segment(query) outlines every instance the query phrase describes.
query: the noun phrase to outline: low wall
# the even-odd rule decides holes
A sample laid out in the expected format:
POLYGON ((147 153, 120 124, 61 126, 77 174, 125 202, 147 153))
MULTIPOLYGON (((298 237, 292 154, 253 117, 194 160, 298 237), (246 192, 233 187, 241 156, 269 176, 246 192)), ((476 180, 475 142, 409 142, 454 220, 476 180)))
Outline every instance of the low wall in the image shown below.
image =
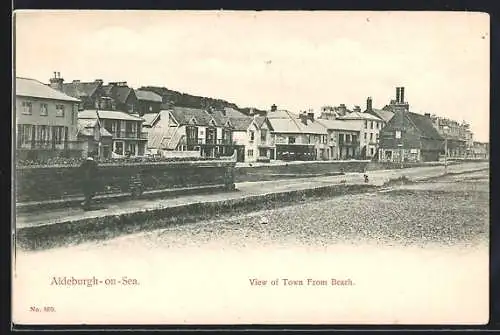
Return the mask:
POLYGON ((259 181, 263 181, 287 178, 314 176, 315 175, 333 175, 340 174, 344 172, 364 172, 370 161, 320 161, 318 162, 295 162, 288 164, 258 166, 246 167, 236 167, 235 172, 235 181, 238 182, 259 181))
POLYGON ((188 156, 189 158, 196 157, 201 157, 200 151, 174 151, 164 150, 162 151, 161 152, 161 156, 164 157, 170 158, 177 157, 187 158, 188 156))
MULTIPOLYGON (((236 162, 232 160, 194 161, 151 163, 132 163, 124 165, 114 164, 101 165, 99 168, 98 187, 97 195, 131 193, 138 184, 142 192, 147 191, 165 189, 186 188, 213 185, 224 185, 228 188, 234 188, 234 167, 236 162)), ((34 166, 16 168, 16 203, 39 202, 69 199, 82 196, 80 171, 78 167, 60 166, 46 167, 34 166)))

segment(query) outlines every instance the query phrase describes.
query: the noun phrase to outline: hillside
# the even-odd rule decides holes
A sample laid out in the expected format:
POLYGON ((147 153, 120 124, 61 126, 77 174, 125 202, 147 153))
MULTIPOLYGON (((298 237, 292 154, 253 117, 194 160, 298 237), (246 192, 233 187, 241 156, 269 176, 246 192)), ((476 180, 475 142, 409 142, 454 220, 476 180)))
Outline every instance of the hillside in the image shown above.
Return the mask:
MULTIPOLYGON (((151 91, 161 96, 163 100, 163 104, 167 104, 181 107, 202 108, 211 107, 216 109, 220 109, 227 107, 235 109, 248 116, 252 108, 247 107, 241 108, 235 104, 224 100, 207 97, 197 96, 168 89, 164 87, 144 86, 139 89, 151 91)), ((256 109, 254 107, 254 112, 260 114, 265 113, 265 111, 256 109)))

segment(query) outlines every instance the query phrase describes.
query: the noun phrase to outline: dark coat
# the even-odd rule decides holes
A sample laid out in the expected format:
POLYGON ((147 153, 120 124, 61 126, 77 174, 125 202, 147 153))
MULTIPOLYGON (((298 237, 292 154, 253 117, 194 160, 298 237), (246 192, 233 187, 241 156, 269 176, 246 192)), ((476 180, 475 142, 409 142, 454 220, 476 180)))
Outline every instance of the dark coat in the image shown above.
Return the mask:
POLYGON ((97 191, 98 185, 98 163, 93 160, 85 160, 80 166, 79 177, 80 175, 82 185, 82 189, 86 192, 91 192, 93 193, 97 191))

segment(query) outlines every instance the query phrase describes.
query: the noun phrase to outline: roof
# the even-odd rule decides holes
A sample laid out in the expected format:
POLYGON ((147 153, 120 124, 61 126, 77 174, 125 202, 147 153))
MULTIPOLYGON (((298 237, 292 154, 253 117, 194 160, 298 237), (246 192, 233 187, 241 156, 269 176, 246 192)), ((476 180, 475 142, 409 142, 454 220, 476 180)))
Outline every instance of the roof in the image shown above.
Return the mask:
POLYGON ((240 117, 238 118, 230 118, 230 121, 235 131, 246 131, 254 119, 251 117, 240 117))
MULTIPOLYGON (((78 135, 89 136, 94 136, 94 132, 93 129, 97 123, 97 119, 79 119, 78 122, 78 135)), ((101 136, 108 137, 112 137, 112 134, 103 127, 100 127, 100 132, 101 136)))
POLYGON ((387 123, 388 122, 391 120, 395 113, 389 110, 379 109, 372 109, 372 114, 376 115, 377 116, 387 123))
POLYGON ((290 118, 290 112, 286 110, 277 110, 275 111, 270 111, 267 113, 267 117, 268 119, 285 118, 290 118))
POLYGON ((173 148, 167 145, 171 142, 171 140, 176 131, 177 127, 170 127, 155 127, 150 130, 148 134, 148 142, 147 144, 148 148, 154 148, 158 149, 162 148, 171 149, 175 149, 175 145, 173 148))
POLYGON ((317 134, 326 134, 326 128, 322 125, 315 122, 310 122, 306 125, 302 123, 298 114, 295 114, 285 110, 279 110, 274 112, 270 112, 271 117, 267 117, 272 127, 274 132, 281 133, 294 133, 317 134))
POLYGON ((229 107, 225 107, 226 116, 230 118, 243 118, 248 116, 239 111, 235 109, 229 107))
POLYGON ((444 139, 435 128, 432 123, 432 122, 429 118, 424 115, 419 114, 410 112, 406 112, 409 118, 422 133, 425 137, 433 139, 443 140, 444 139))
POLYGON ((64 83, 62 87, 64 93, 75 98, 88 97, 92 96, 92 95, 101 84, 98 82, 83 82, 75 81, 70 83, 64 83))
POLYGON ((381 118, 369 113, 356 112, 353 112, 346 114, 343 116, 339 116, 338 119, 352 120, 354 119, 371 120, 375 120, 379 121, 382 119, 381 118))
POLYGON ((145 114, 141 117, 145 120, 144 121, 143 125, 146 126, 152 126, 153 121, 158 117, 160 113, 148 113, 146 114, 145 114))
POLYGON ((64 101, 75 102, 79 102, 80 100, 70 96, 51 87, 37 80, 33 79, 26 78, 16 77, 16 96, 20 96, 31 97, 64 101))
POLYGON ((138 100, 142 100, 156 102, 162 103, 162 97, 159 95, 151 91, 143 90, 135 90, 135 93, 138 99, 138 100))
POLYGON ((99 110, 86 110, 78 112, 78 119, 86 119, 97 118, 97 111, 100 119, 105 119, 123 120, 136 121, 144 121, 144 119, 121 111, 99 110))
POLYGON ((106 85, 102 87, 106 95, 110 96, 114 98, 119 102, 121 103, 125 103, 129 95, 133 89, 127 86, 110 85, 106 85))
POLYGON ((189 124, 190 120, 194 117, 198 125, 208 125, 212 117, 207 111, 201 109, 175 106, 170 111, 174 118, 180 125, 184 125, 189 124))
POLYGON ((359 127, 351 122, 347 122, 343 120, 320 119, 316 119, 316 123, 317 122, 323 125, 326 129, 337 130, 358 131, 360 131, 359 127))

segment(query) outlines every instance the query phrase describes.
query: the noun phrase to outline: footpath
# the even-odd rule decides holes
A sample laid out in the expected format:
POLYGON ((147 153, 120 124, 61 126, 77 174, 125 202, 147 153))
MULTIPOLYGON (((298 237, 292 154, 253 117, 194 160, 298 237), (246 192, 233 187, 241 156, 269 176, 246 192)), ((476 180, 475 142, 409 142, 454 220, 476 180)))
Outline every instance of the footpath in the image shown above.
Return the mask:
MULTIPOLYGON (((219 202, 264 196, 276 193, 280 194, 318 188, 333 185, 365 185, 362 173, 348 173, 344 175, 307 178, 301 178, 256 182, 236 183, 236 191, 194 195, 188 195, 166 198, 149 200, 145 199, 130 200, 116 203, 103 204, 94 211, 84 211, 79 208, 69 208, 19 213, 16 217, 16 230, 58 224, 68 222, 75 222, 129 214, 162 210, 182 206, 204 203, 211 203, 215 205, 219 202)), ((369 178, 368 186, 380 187, 389 180, 405 176, 412 181, 416 181, 443 176, 445 171, 443 166, 433 166, 431 167, 422 167, 393 170, 381 170, 368 172, 369 178)), ((467 163, 448 166, 447 173, 462 173, 489 169, 489 164, 485 162, 478 163, 467 163)))

